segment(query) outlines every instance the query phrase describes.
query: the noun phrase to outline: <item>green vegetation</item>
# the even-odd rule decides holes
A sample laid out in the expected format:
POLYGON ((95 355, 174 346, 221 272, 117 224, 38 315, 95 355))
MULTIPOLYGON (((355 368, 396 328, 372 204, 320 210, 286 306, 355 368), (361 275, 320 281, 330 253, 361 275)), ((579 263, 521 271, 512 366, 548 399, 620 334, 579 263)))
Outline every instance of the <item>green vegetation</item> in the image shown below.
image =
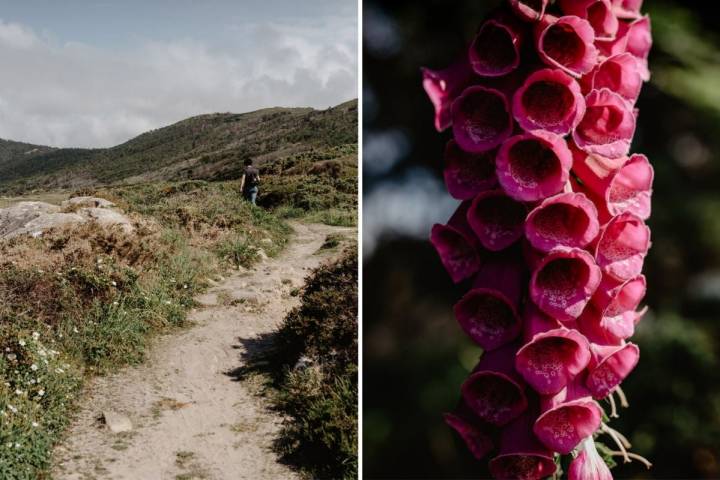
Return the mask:
POLYGON ((139 219, 133 234, 105 230, 94 224, 54 231, 39 238, 18 238, 0 243, 0 419, 0 478, 17 479, 43 478, 48 467, 50 452, 70 418, 69 411, 86 376, 142 361, 150 336, 182 325, 193 298, 205 285, 205 279, 229 265, 249 266, 260 258, 260 248, 269 255, 276 255, 287 242, 290 228, 275 216, 240 199, 228 183, 183 182, 170 185, 142 185, 105 190, 97 193, 109 197, 139 219))
POLYGON ((358 407, 357 324, 357 249, 353 248, 345 251, 339 260, 317 268, 308 279, 302 293, 302 305, 290 313, 273 338, 273 348, 255 360, 249 368, 250 372, 270 375, 271 395, 277 409, 290 418, 284 426, 276 446, 288 461, 299 466, 308 478, 352 479, 357 477, 357 411, 358 407))
POLYGON ((242 114, 221 113, 193 117, 170 126, 145 133, 121 145, 106 149, 57 149, 7 141, 0 141, 0 192, 13 194, 26 193, 32 190, 69 189, 92 185, 109 185, 121 182, 132 183, 147 181, 180 180, 192 179, 223 180, 236 179, 242 174, 242 160, 252 158, 260 165, 283 164, 286 159, 307 152, 311 154, 330 155, 338 149, 354 147, 357 143, 357 101, 353 100, 329 109, 320 111, 307 108, 273 108, 242 114))

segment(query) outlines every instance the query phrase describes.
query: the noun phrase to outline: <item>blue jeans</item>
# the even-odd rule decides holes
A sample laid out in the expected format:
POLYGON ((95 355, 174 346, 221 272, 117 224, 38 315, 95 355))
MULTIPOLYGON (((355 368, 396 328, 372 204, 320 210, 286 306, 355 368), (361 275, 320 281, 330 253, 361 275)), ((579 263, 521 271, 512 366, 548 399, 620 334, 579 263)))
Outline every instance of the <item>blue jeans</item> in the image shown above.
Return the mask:
POLYGON ((252 188, 248 188, 243 191, 243 197, 254 205, 256 205, 256 200, 258 192, 258 187, 250 187, 252 188))

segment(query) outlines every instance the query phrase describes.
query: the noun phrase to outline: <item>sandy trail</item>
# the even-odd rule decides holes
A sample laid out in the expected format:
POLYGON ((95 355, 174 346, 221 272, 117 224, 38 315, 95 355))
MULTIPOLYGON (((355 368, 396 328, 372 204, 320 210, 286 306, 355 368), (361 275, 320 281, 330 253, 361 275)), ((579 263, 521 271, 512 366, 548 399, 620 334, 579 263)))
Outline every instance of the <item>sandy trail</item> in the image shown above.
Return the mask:
POLYGON ((254 395, 252 386, 234 378, 232 372, 243 365, 244 342, 238 339, 250 339, 273 330, 299 301, 290 291, 301 286, 308 272, 328 258, 328 254, 317 254, 328 233, 344 232, 351 236, 355 230, 316 225, 294 224, 295 234, 290 244, 278 258, 265 260, 253 270, 233 275, 197 299, 205 306, 190 312, 189 319, 197 325, 183 332, 160 338, 143 365, 126 368, 115 374, 95 379, 90 384, 66 439, 55 451, 52 474, 55 479, 164 479, 187 480, 192 478, 219 479, 290 479, 298 477, 289 467, 279 462, 271 447, 282 421, 268 410, 263 398, 254 395), (130 432, 112 433, 99 419, 108 409, 128 416, 134 426, 130 432))

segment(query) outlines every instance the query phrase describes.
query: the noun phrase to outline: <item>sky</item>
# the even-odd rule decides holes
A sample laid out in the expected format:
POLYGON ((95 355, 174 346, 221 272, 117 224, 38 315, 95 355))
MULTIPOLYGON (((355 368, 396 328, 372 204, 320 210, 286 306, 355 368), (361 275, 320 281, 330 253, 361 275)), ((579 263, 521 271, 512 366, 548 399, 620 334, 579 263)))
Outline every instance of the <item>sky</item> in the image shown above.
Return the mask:
POLYGON ((357 97, 357 0, 69 0, 0 0, 0 138, 56 147, 107 147, 117 145, 139 134, 199 114, 217 112, 240 113, 273 106, 326 108, 357 97))

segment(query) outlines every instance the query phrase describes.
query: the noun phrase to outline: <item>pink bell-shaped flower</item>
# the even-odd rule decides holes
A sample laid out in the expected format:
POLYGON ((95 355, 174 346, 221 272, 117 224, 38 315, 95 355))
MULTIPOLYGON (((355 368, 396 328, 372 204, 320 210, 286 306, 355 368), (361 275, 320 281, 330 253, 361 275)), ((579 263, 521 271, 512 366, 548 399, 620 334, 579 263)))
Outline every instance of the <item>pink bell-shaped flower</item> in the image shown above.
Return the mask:
POLYGON ((509 196, 519 201, 527 202, 540 200, 561 192, 568 181, 570 169, 572 165, 572 155, 564 139, 557 135, 540 130, 514 136, 505 141, 499 151, 496 158, 497 174, 499 183, 509 196))
POLYGON ((542 252, 548 252, 559 246, 583 248, 590 244, 597 236, 599 232, 598 214, 595 205, 584 194, 571 192, 556 195, 545 200, 529 213, 525 225, 525 235, 532 247, 542 252))
POLYGON ((503 250, 511 245, 521 238, 523 234, 523 226, 527 211, 525 206, 507 195, 501 190, 494 190, 481 193, 474 198, 467 212, 467 222, 483 246, 490 251, 498 251, 503 250))
POLYGON ((498 426, 502 426, 514 419, 527 409, 528 402, 525 393, 525 388, 521 378, 514 369, 514 358, 517 351, 517 345, 511 344, 495 350, 484 352, 478 364, 461 388, 463 400, 478 418, 487 423, 498 426))
POLYGON ((477 154, 467 153, 460 148, 452 138, 446 145, 444 158, 445 162, 444 175, 445 183, 449 193, 455 198, 461 200, 470 200, 480 193, 496 186, 497 182, 495 171, 495 157, 496 151, 488 151, 477 154))
POLYGON ((533 427, 533 431, 538 438, 548 449, 563 454, 568 454, 585 438, 593 434, 600 426, 602 415, 602 411, 589 392, 577 378, 555 396, 541 398, 541 414, 536 421, 533 427))
POLYGON ((557 248, 544 257, 533 272, 530 284, 530 296, 534 303, 546 314, 563 322, 573 321, 580 315, 600 284, 601 278, 601 272, 591 255, 584 250, 572 248, 557 248))
POLYGON ((470 45, 468 55, 470 64, 475 73, 481 76, 493 77, 506 75, 518 67, 520 60, 520 49, 522 44, 523 32, 522 28, 513 17, 507 15, 489 19, 484 22, 470 45))
POLYGON ((503 480, 510 479, 539 480, 549 477, 555 473, 556 469, 552 452, 543 446, 533 434, 532 427, 534 422, 537 417, 537 413, 528 411, 504 428, 501 434, 499 454, 490 461, 490 471, 494 478, 503 480))
POLYGON ((572 461, 568 470, 568 480, 613 480, 610 470, 598 453, 592 435, 582 441, 579 452, 576 458, 572 461))
POLYGON ((545 15, 539 27, 540 29, 537 41, 537 49, 540 57, 546 64, 563 70, 572 76, 579 77, 591 71, 596 65, 598 53, 594 44, 595 36, 593 28, 587 20, 571 15, 553 19, 550 15, 545 15))
POLYGON ((435 118, 434 123, 435 127, 438 132, 445 130, 452 124, 452 114, 451 109, 453 101, 461 94, 466 87, 470 85, 474 75, 466 58, 460 61, 443 70, 434 70, 427 68, 421 68, 422 78, 422 84, 424 89, 435 109, 435 118))
POLYGON ((494 149, 512 134, 513 124, 508 100, 504 93, 498 90, 478 85, 467 88, 452 104, 452 124, 454 137, 461 149, 473 153, 479 153, 494 149))
POLYGON ((650 230, 640 218, 630 213, 623 213, 611 219, 601 230, 595 253, 597 263, 604 273, 619 281, 625 281, 637 277, 641 272, 645 257, 650 246, 650 230))
POLYGON ((525 317, 526 330, 534 331, 538 330, 525 345, 518 350, 515 361, 516 369, 530 386, 541 395, 553 395, 559 392, 588 365, 590 358, 589 344, 586 338, 578 332, 559 325, 549 330, 544 330, 548 322, 542 313, 533 306, 528 306, 525 317))
POLYGON ((639 348, 634 343, 626 343, 616 346, 604 346, 593 344, 591 346, 592 358, 585 384, 594 398, 599 399, 605 398, 613 390, 632 372, 639 360, 639 348))
POLYGON ((527 131, 536 130, 544 130, 561 135, 566 135, 579 123, 585 112, 585 100, 578 83, 570 76, 561 70, 553 69, 542 69, 531 74, 513 96, 513 115, 523 129, 527 131))
POLYGON ((574 15, 585 19, 589 22, 593 29, 597 40, 611 40, 615 38, 618 30, 618 21, 612 10, 612 6, 610 0, 560 0, 559 4, 561 8, 566 15, 574 15))
POLYGON ((573 140, 578 147, 588 153, 609 158, 619 158, 627 155, 635 131, 636 121, 631 104, 620 95, 606 88, 602 88, 598 90, 593 90, 586 97, 586 110, 585 115, 573 132, 573 140))
POLYGON ((630 102, 634 104, 638 97, 643 83, 640 65, 635 57, 629 53, 622 53, 612 56, 606 59, 601 63, 597 67, 590 75, 590 87, 597 90, 606 88, 616 92, 630 102))
POLYGON ((471 202, 463 202, 458 208, 446 225, 435 224, 431 231, 430 240, 437 252, 441 261, 451 278, 453 282, 457 283, 471 276, 477 272, 481 264, 481 259, 478 250, 478 241, 467 222, 467 212, 471 202))
POLYGON ((485 457, 495 447, 489 427, 478 419, 462 401, 456 412, 446 413, 443 416, 447 425, 454 429, 463 440, 468 448, 475 458, 479 460, 485 457))
POLYGON ((454 308, 455 316, 463 330, 471 339, 485 350, 492 350, 512 342, 520 333, 523 324, 516 310, 521 298, 523 288, 526 283, 526 270, 515 256, 506 255, 492 258, 483 264, 473 283, 473 288, 460 299, 454 308))

